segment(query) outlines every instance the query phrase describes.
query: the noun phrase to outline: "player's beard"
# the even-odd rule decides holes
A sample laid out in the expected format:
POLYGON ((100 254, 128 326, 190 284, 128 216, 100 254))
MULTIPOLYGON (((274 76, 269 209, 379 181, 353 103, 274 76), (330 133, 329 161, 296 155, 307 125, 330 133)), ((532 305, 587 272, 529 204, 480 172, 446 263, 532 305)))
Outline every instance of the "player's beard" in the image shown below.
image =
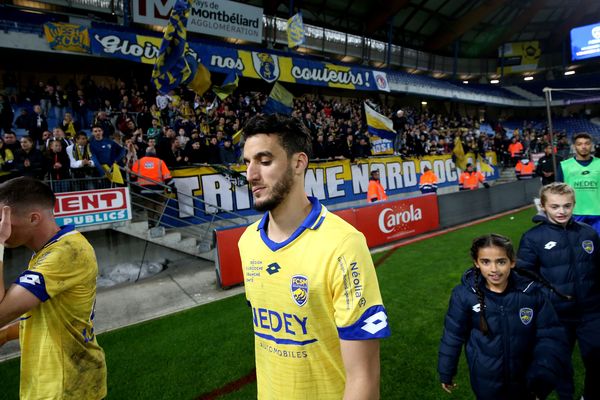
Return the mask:
POLYGON ((270 211, 276 208, 280 204, 282 203, 285 198, 291 191, 293 184, 293 170, 291 166, 288 166, 287 170, 281 178, 273 186, 268 197, 263 199, 254 201, 254 209, 261 212, 270 211))

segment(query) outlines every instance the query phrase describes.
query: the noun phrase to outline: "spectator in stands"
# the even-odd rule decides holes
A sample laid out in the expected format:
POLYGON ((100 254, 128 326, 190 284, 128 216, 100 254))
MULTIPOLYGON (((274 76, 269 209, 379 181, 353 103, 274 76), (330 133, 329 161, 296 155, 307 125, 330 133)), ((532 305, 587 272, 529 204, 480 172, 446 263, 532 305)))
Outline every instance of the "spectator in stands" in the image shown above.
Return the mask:
POLYGON ((7 132, 11 130, 14 116, 14 112, 11 104, 8 97, 2 93, 0 96, 0 128, 3 132, 7 132))
POLYGON ((182 148, 185 148, 190 138, 189 137, 186 132, 184 128, 179 128, 178 131, 177 139, 178 139, 180 144, 182 148))
POLYGON ((53 133, 47 130, 42 133, 42 136, 40 142, 36 144, 36 148, 42 152, 42 154, 45 154, 48 148, 48 142, 52 137, 53 133))
POLYGON ((166 164, 171 169, 180 167, 185 166, 184 155, 183 150, 177 138, 176 137, 171 139, 171 147, 167 152, 163 154, 165 158, 161 158, 166 164))
POLYGON ((0 182, 3 182, 14 177, 13 170, 15 169, 14 156, 13 152, 8 148, 6 146, 3 139, 0 139, 0 182))
POLYGON ((45 160, 41 151, 35 148, 33 139, 29 136, 24 136, 21 140, 21 148, 15 155, 15 162, 18 172, 22 176, 27 176, 34 177, 38 179, 42 179, 46 173, 45 168, 45 160))
POLYGON ((156 139, 160 138, 162 131, 162 129, 159 124, 159 119, 153 117, 151 125, 152 123, 152 125, 147 131, 147 136, 150 140, 150 138, 156 139))
POLYGON ((515 170, 516 176, 518 180, 524 180, 533 179, 535 172, 535 163, 528 158, 523 158, 516 163, 515 170))
POLYGON ((61 121, 64 117, 66 109, 67 103, 67 96, 66 94, 60 85, 56 85, 56 87, 49 86, 50 104, 53 111, 54 115, 56 121, 61 121))
POLYGON ((198 164, 203 164, 207 163, 206 145, 198 140, 193 140, 189 142, 184 152, 184 160, 187 164, 191 165, 198 164))
POLYGON ((43 115, 41 105, 35 105, 33 109, 34 113, 30 116, 28 128, 28 134, 36 145, 40 143, 42 138, 42 133, 48 130, 48 125, 46 117, 43 115))
POLYGON ((357 158, 366 158, 371 157, 372 153, 372 150, 369 138, 363 135, 359 136, 359 141, 357 146, 356 149, 357 150, 356 155, 357 158))
POLYGON ((340 149, 340 147, 337 142, 334 134, 330 133, 327 138, 327 143, 326 147, 328 156, 327 158, 331 160, 338 158, 341 156, 340 149))
POLYGON ((221 163, 220 152, 217 139, 215 136, 211 136, 209 140, 209 144, 208 145, 206 155, 207 153, 207 163, 210 164, 219 164, 221 163))
POLYGON ((128 129, 127 124, 127 122, 131 120, 131 116, 127 107, 123 108, 121 108, 121 112, 118 115, 116 119, 116 126, 118 130, 124 133, 126 133, 127 129, 128 129))
POLYGON ((29 127, 29 123, 30 117, 28 112, 26 108, 22 108, 21 107, 19 116, 15 120, 14 124, 17 129, 22 129, 27 130, 29 127))
POLYGON ((421 175, 419 184, 419 188, 422 194, 431 193, 436 193, 438 188, 438 179, 435 174, 429 167, 425 166, 423 170, 423 174, 421 175))
MULTIPOLYGON (((543 186, 551 183, 555 181, 555 173, 552 154, 553 148, 552 144, 547 144, 544 149, 544 156, 538 160, 536 171, 536 175, 541 177, 541 181, 543 186)), ((562 158, 555 154, 557 169, 562 159, 562 158)))
POLYGON ((56 140, 61 142, 63 150, 64 149, 65 149, 73 143, 70 139, 67 138, 65 132, 59 127, 55 127, 52 132, 52 135, 44 141, 46 145, 46 148, 50 149, 49 142, 49 141, 56 140))
MULTIPOLYGON (((98 126, 102 129, 104 137, 105 138, 109 139, 114 135, 115 129, 110 119, 109 115, 105 112, 99 111, 96 116, 94 123, 94 125, 98 126)), ((84 127, 82 124, 82 130, 84 127)))
POLYGON ((480 172, 475 169, 471 163, 466 164, 466 169, 459 177, 459 190, 475 190, 479 188, 479 184, 482 183, 485 188, 489 188, 489 184, 485 180, 485 176, 480 172))
POLYGON ((322 159, 328 159, 328 153, 326 144, 324 136, 322 132, 319 132, 316 137, 316 138, 313 142, 312 154, 312 158, 317 160, 322 159))
POLYGON ((388 198, 384 189, 380 182, 380 174, 379 170, 375 169, 375 170, 371 171, 368 188, 367 195, 367 202, 371 203, 381 201, 386 201, 388 198))
POLYGON ((70 178, 70 162, 69 157, 63 147, 62 141, 58 140, 51 140, 48 145, 48 150, 45 155, 47 168, 49 172, 49 180, 64 180, 70 178))
POLYGON ((14 156, 15 155, 17 151, 21 149, 21 147, 20 143, 17 139, 16 134, 12 131, 8 131, 3 134, 3 138, 4 144, 6 148, 11 150, 14 156))
POLYGON ((69 163, 71 171, 71 175, 76 179, 93 177, 98 175, 94 162, 87 136, 85 132, 82 131, 75 135, 75 143, 67 147, 66 151, 70 161, 69 163))
POLYGON ((221 163, 228 165, 233 164, 238 164, 238 158, 237 153, 234 147, 233 147, 231 138, 226 137, 223 142, 223 147, 219 148, 220 154, 221 163))
POLYGON ((72 108, 74 115, 74 117, 78 124, 81 129, 87 129, 88 125, 88 114, 89 110, 88 101, 85 95, 83 90, 79 89, 81 90, 77 90, 76 94, 71 100, 72 108))
POLYGON ((73 140, 75 137, 79 128, 76 124, 72 117, 72 113, 66 112, 63 119, 61 124, 60 127, 65 133, 65 134, 69 139, 73 140))
POLYGON ((339 158, 344 159, 348 159, 353 163, 358 153, 358 147, 356 142, 352 133, 348 133, 345 138, 345 139, 340 146, 339 153, 339 158))
POLYGON ((124 157, 125 153, 125 149, 117 144, 112 140, 104 137, 104 133, 102 127, 98 125, 94 125, 92 128, 92 133, 93 137, 89 144, 91 153, 94 158, 94 164, 101 176, 106 176, 106 171, 112 168, 114 163, 120 162, 124 157))
POLYGON ((166 127, 164 136, 157 140, 157 145, 156 149, 158 158, 164 160, 169 166, 169 162, 167 162, 167 158, 170 157, 172 149, 172 143, 176 136, 176 132, 171 126, 166 127))

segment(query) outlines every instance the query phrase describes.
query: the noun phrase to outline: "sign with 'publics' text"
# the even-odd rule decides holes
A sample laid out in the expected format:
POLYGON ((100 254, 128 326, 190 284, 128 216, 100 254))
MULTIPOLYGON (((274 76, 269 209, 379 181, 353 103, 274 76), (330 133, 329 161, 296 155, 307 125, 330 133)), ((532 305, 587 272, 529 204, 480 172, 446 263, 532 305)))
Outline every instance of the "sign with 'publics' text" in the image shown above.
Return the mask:
POLYGON ((111 188, 113 189, 90 190, 86 191, 72 192, 56 193, 56 200, 54 212, 55 218, 58 225, 69 225, 84 226, 125 221, 130 220, 132 217, 130 197, 128 188, 111 188))

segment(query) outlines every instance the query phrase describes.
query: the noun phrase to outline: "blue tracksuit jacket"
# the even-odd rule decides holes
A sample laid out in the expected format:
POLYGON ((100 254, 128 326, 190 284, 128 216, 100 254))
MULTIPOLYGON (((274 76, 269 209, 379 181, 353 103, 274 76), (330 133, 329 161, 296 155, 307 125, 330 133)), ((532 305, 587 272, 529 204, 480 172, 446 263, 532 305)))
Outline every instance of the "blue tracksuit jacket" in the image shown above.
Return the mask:
POLYGON ((532 219, 539 224, 529 230, 522 236, 517 256, 517 266, 534 271, 545 278, 563 294, 573 296, 573 300, 569 301, 552 294, 551 299, 560 319, 566 321, 575 321, 587 314, 600 314, 600 238, 594 229, 585 224, 572 220, 564 227, 550 222, 545 215, 537 215, 532 219))
POLYGON ((508 288, 502 293, 495 293, 487 290, 482 276, 478 284, 484 294, 485 314, 490 331, 486 337, 479 327, 480 303, 475 292, 475 269, 471 268, 463 274, 462 283, 453 289, 445 322, 445 327, 439 351, 438 370, 442 383, 450 383, 455 375, 462 348, 464 344, 472 388, 478 399, 500 400, 507 399, 514 400, 531 398, 532 391, 542 398, 553 389, 556 380, 570 363, 566 335, 551 304, 543 293, 539 284, 526 279, 514 272, 510 273, 508 288))

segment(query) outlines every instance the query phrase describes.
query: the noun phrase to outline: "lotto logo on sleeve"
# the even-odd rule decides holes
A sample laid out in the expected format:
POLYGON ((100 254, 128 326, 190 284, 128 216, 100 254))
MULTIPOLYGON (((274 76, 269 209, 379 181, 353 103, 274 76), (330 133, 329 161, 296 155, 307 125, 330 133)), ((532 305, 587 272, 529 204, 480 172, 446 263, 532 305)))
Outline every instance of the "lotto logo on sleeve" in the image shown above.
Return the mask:
POLYGON ((45 281, 43 275, 37 272, 31 271, 24 271, 17 279, 14 283, 28 290, 42 301, 46 301, 49 297, 48 293, 47 293, 45 281))
POLYGON ((375 314, 364 320, 364 324, 361 329, 362 329, 373 335, 380 331, 388 326, 386 313, 384 311, 380 311, 375 314))

